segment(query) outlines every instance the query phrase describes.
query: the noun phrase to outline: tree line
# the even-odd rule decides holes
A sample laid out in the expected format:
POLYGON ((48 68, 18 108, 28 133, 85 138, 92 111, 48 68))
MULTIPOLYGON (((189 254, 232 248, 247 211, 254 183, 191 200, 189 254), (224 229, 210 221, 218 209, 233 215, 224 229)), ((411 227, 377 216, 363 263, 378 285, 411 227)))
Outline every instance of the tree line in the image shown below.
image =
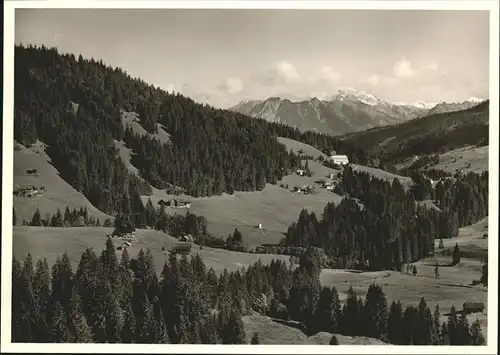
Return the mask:
MULTIPOLYGON (((93 216, 89 216, 88 211, 86 207, 81 207, 79 210, 74 207, 71 212, 67 205, 63 216, 59 208, 51 217, 49 213, 46 214, 45 218, 43 218, 38 208, 35 212, 30 222, 23 220, 23 225, 53 227, 79 227, 90 226, 101 227, 100 219, 93 216)), ((108 227, 112 225, 111 220, 107 217, 103 222, 103 227, 108 227)), ((15 208, 14 210, 14 217, 15 215, 15 208)))
MULTIPOLYGON (((83 251, 75 273, 66 253, 59 257, 50 269, 46 259, 34 261, 29 253, 23 262, 13 259, 12 342, 135 343, 218 344, 248 344, 242 317, 252 310, 283 321, 293 320, 302 324, 307 335, 323 331, 353 336, 368 336, 396 344, 413 345, 437 344, 466 345, 481 345, 485 343, 478 320, 469 326, 467 318, 452 307, 447 322, 441 323, 438 307, 432 314, 422 297, 418 307, 409 305, 404 310, 400 302, 394 302, 389 306, 381 287, 374 284, 369 287, 365 299, 359 298, 351 286, 344 306, 335 287, 322 287, 319 281, 320 268, 317 250, 309 247, 300 257, 299 267, 293 268, 285 262, 276 259, 266 266, 259 261, 247 268, 229 272, 225 270, 218 276, 212 268, 208 269, 199 255, 176 257, 170 254, 158 276, 151 250, 139 251, 136 258, 130 258, 126 248, 118 258, 112 241, 108 238, 105 249, 98 256, 91 248, 83 251)), ((251 343, 258 343, 258 336, 254 335, 251 343)))

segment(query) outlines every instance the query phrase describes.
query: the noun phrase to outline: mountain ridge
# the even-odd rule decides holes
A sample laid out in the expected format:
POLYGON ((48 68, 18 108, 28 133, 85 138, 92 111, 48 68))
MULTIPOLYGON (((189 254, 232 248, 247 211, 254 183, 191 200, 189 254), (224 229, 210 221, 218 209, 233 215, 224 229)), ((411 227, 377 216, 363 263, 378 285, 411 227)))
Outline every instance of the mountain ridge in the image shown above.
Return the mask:
POLYGON ((304 100, 298 100, 294 101, 276 96, 270 97, 264 100, 244 100, 229 109, 256 118, 261 118, 269 121, 288 125, 303 130, 309 130, 331 134, 342 134, 361 131, 377 127, 402 123, 417 118, 439 113, 460 111, 477 105, 487 100, 472 97, 461 102, 432 102, 417 101, 413 103, 395 102, 384 100, 372 94, 358 90, 350 88, 340 90, 335 94, 325 99, 314 97, 304 100))

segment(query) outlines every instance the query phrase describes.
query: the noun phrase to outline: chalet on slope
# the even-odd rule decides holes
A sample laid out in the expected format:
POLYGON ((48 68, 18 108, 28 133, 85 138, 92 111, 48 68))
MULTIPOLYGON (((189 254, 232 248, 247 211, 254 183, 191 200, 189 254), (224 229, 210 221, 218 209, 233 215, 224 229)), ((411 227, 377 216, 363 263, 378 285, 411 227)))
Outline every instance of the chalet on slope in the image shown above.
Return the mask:
POLYGON ((331 163, 339 165, 345 165, 349 164, 349 158, 346 156, 348 155, 330 155, 328 159, 331 163))
POLYGON ((465 314, 478 313, 483 313, 485 309, 485 304, 482 302, 465 302, 463 305, 463 311, 465 314))
POLYGON ((183 207, 190 208, 191 204, 190 202, 176 199, 172 199, 166 200, 161 199, 157 204, 163 207, 183 207))
POLYGON ((179 237, 179 241, 184 242, 193 242, 194 240, 193 236, 190 234, 189 234, 179 237))
POLYGON ((31 186, 33 187, 29 187, 19 188, 13 191, 14 196, 27 197, 32 197, 43 194, 41 193, 45 191, 46 191, 45 187, 36 188, 35 186, 31 186))

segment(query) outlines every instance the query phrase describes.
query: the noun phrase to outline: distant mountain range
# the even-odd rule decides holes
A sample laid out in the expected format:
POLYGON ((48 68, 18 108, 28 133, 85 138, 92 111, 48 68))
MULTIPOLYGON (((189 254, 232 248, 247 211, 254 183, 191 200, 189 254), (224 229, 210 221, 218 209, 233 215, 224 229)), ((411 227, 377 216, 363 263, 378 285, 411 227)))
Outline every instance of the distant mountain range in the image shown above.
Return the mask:
POLYGON ((321 100, 315 97, 308 100, 295 102, 278 97, 272 97, 265 100, 255 100, 243 101, 231 108, 230 110, 248 115, 253 117, 266 119, 267 121, 281 123, 301 129, 333 134, 340 134, 361 131, 375 127, 397 124, 405 122, 414 118, 426 116, 430 114, 458 111, 473 107, 484 100, 472 98, 460 103, 428 103, 419 101, 414 103, 392 103, 381 99, 371 94, 353 89, 339 91, 329 99, 321 100))

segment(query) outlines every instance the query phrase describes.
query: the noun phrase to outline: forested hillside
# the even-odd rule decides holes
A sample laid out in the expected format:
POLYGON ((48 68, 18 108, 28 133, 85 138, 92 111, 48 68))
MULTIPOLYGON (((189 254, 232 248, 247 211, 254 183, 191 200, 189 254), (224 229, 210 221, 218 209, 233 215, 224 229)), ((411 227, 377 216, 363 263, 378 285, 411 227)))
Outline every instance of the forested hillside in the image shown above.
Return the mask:
POLYGON ((315 133, 302 133, 296 129, 199 104, 179 94, 170 94, 139 79, 134 79, 121 69, 108 67, 101 61, 89 60, 69 54, 60 55, 55 48, 17 46, 15 50, 15 140, 28 145, 38 139, 48 145, 47 152, 63 178, 88 198, 93 205, 108 213, 115 213, 130 209, 139 196, 150 192, 150 184, 158 188, 174 185, 184 187, 192 196, 207 196, 224 192, 257 190, 280 179, 293 162, 284 146, 277 141, 277 135, 300 140, 326 151, 339 148, 352 153, 354 161, 367 162, 365 154, 331 137, 315 133), (170 143, 166 144, 147 136, 139 136, 122 125, 121 111, 138 113, 141 124, 149 133, 154 133, 159 122, 170 135, 170 143), (113 139, 122 140, 134 151, 133 162, 140 170, 141 179, 131 175, 119 157, 113 139))
POLYGON ((399 180, 395 179, 392 183, 372 177, 368 173, 354 171, 349 167, 344 170, 342 181, 336 188, 336 192, 347 197, 337 206, 331 202, 325 207, 323 215, 319 218, 313 213, 303 210, 297 220, 288 228, 284 244, 303 247, 313 246, 323 248, 330 259, 330 266, 336 268, 353 268, 374 270, 389 269, 399 270, 404 263, 412 262, 425 258, 434 252, 434 239, 457 237, 459 228, 476 222, 488 215, 488 174, 484 173, 480 175, 472 173, 454 178, 441 179, 434 188, 429 180, 417 173, 413 178, 415 184, 410 191, 405 191, 399 180), (428 199, 434 200, 440 210, 418 207, 416 202, 428 199))
POLYGON ((344 136, 344 142, 352 144, 377 156, 384 162, 392 164, 400 162, 415 155, 439 154, 465 146, 481 146, 488 145, 489 139, 489 100, 476 106, 466 110, 454 112, 435 114, 396 125, 377 128, 344 136))

